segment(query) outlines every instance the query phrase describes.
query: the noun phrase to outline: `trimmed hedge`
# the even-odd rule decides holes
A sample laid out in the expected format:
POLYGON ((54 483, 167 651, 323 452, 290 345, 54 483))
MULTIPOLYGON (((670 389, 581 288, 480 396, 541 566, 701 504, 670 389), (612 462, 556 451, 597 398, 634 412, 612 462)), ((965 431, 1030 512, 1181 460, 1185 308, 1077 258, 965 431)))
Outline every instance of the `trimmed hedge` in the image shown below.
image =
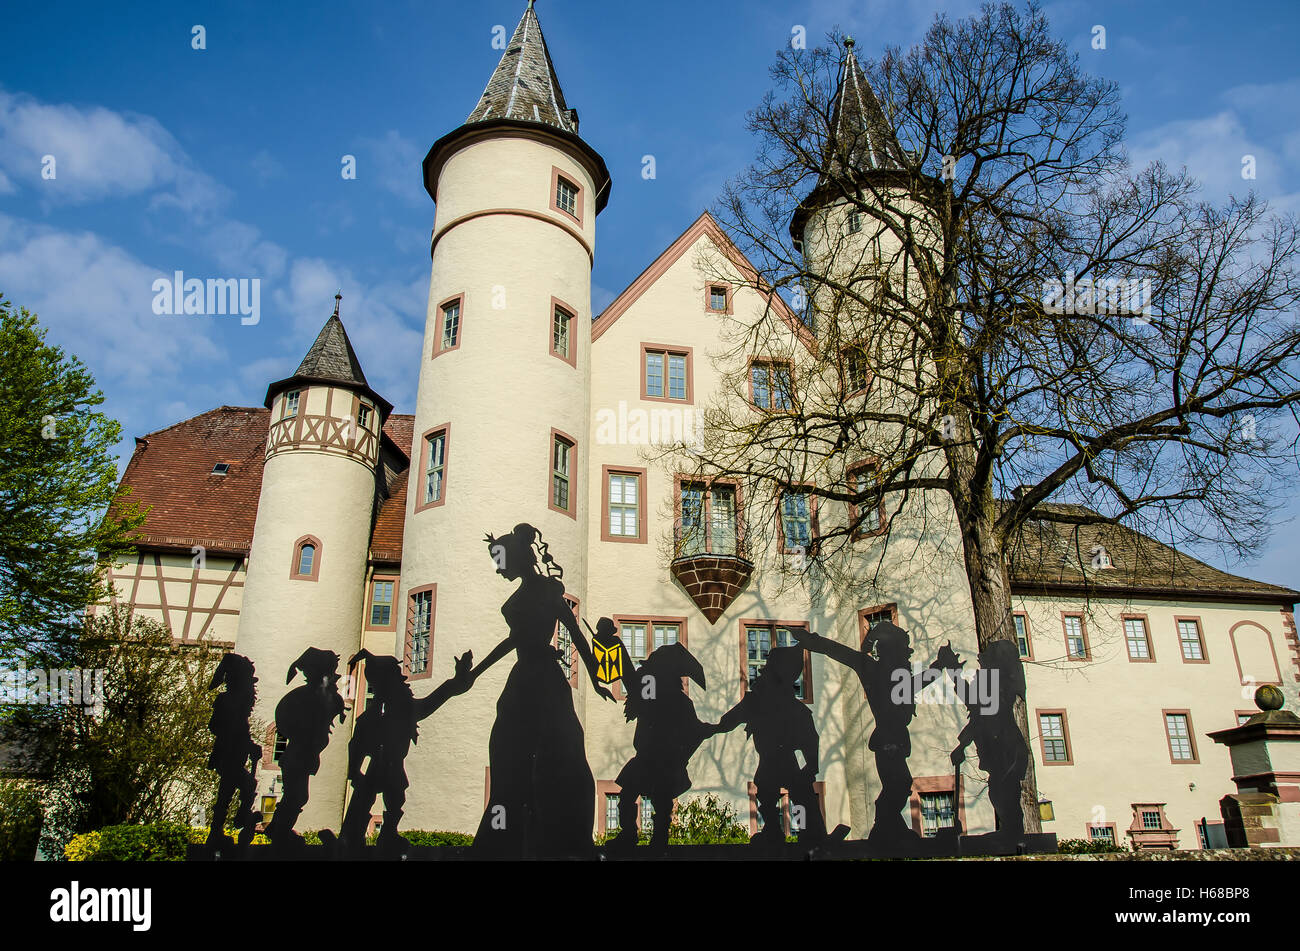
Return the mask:
MULTIPOLYGON (((114 826, 74 836, 65 849, 65 858, 70 861, 184 861, 189 844, 203 844, 207 839, 209 830, 205 828, 192 828, 179 823, 162 822, 150 824, 114 826)), ((413 846, 465 846, 473 844, 473 836, 449 831, 410 830, 401 833, 413 846)), ((318 831, 301 832, 306 845, 321 845, 318 831)), ((269 841, 263 833, 256 833, 253 845, 266 845, 269 841)), ((235 838, 234 830, 227 830, 228 834, 235 838)), ((373 845, 376 837, 372 836, 368 841, 373 845)))

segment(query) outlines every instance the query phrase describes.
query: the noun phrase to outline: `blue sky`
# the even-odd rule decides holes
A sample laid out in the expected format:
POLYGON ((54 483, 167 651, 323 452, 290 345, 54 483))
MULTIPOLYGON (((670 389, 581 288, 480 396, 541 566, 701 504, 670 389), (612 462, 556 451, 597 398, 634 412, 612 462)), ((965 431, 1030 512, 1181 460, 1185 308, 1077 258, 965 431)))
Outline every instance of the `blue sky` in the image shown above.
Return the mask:
MULTIPOLYGON (((125 429, 124 453, 134 437, 221 404, 259 405, 268 382, 291 374, 343 288, 345 321, 371 383, 404 413, 413 409, 429 273, 428 243, 434 208, 421 186, 419 162, 434 140, 464 121, 502 52, 492 47, 494 26, 514 31, 524 0, 405 0, 391 3, 52 3, 12 5, 5 15, 6 52, 0 60, 0 293, 39 313, 52 338, 88 363, 125 429), (152 281, 177 269, 193 277, 255 277, 261 280, 261 322, 249 327, 230 317, 159 317, 152 312, 152 281), (356 156, 356 180, 340 176, 342 155, 356 156), (55 154, 57 178, 41 179, 41 159, 55 154), (206 28, 206 50, 191 48, 193 25, 206 28)), ((600 310, 697 216, 752 156, 743 117, 769 86, 767 68, 798 24, 815 43, 836 27, 856 36, 862 56, 917 41, 937 10, 964 17, 978 6, 967 0, 766 0, 616 4, 583 0, 539 0, 538 9, 567 99, 580 113, 584 137, 604 154, 614 179, 610 206, 600 217, 592 306, 600 310), (642 155, 655 155, 657 178, 641 178, 642 155)), ((1300 7, 1292 2, 1120 2, 1065 0, 1045 6, 1056 31, 1078 51, 1086 69, 1121 83, 1134 160, 1186 165, 1215 200, 1251 187, 1281 210, 1300 208, 1300 70, 1295 57, 1300 7), (1245 183, 1240 175, 1243 154, 1256 156, 1257 179, 1245 183), (1106 50, 1091 48, 1094 25, 1106 27, 1106 50)), ((1284 525, 1258 563, 1222 567, 1298 587, 1293 527, 1284 525)))

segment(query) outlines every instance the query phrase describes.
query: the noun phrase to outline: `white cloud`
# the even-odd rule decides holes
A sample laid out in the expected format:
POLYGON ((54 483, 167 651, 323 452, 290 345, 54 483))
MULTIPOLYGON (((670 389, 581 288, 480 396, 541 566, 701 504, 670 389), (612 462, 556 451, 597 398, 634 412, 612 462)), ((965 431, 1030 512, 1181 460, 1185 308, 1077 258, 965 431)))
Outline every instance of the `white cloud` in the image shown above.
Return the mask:
POLYGON ((422 207, 430 202, 422 184, 419 172, 425 153, 414 141, 407 139, 394 130, 390 130, 380 139, 361 139, 358 150, 361 154, 357 168, 357 180, 371 178, 381 187, 400 198, 408 204, 422 207))
POLYGON ((114 196, 154 193, 150 203, 157 207, 175 207, 189 214, 210 213, 226 201, 229 191, 197 169, 176 140, 152 117, 118 112, 101 107, 80 108, 70 104, 46 104, 26 95, 0 91, 0 165, 11 178, 50 203, 79 203, 114 196), (47 155, 53 158, 54 178, 41 176, 47 155))

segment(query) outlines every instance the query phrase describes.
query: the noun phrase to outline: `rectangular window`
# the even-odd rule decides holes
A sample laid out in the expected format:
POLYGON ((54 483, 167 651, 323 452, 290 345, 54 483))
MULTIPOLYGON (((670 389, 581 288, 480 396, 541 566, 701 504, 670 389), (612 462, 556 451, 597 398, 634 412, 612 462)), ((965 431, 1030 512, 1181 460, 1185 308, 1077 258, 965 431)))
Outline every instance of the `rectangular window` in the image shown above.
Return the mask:
POLYGON ((556 184, 556 204, 559 209, 572 216, 577 217, 577 201, 578 189, 573 183, 561 177, 557 177, 556 184))
MULTIPOLYGON (((561 668, 573 687, 577 686, 576 648, 570 630, 561 622, 557 621, 553 641, 561 668)), ((576 620, 578 615, 578 601, 566 593, 564 600, 576 620)))
POLYGON ((1141 822, 1143 830, 1159 830, 1162 826, 1159 810, 1141 810, 1141 822))
POLYGON ((927 838, 937 836, 940 830, 954 827, 956 815, 955 793, 951 792, 935 792, 919 794, 921 816, 922 836, 927 838))
POLYGON ((638 663, 645 660, 648 655, 647 644, 647 624, 643 622, 620 622, 619 628, 620 632, 619 636, 632 660, 638 663))
POLYGON ((859 392, 867 389, 870 382, 870 373, 868 367, 867 354, 861 346, 852 346, 845 349, 842 353, 842 359, 845 393, 850 394, 859 392))
POLYGON ((1067 660, 1088 660, 1088 649, 1082 615, 1063 615, 1063 621, 1067 650, 1067 660))
POLYGON ((370 627, 387 627, 391 624, 394 588, 394 582, 377 580, 372 583, 370 618, 370 627))
POLYGON ((689 381, 690 350, 675 351, 644 346, 643 350, 644 370, 642 398, 687 401, 691 397, 689 381))
POLYGON ((1109 825, 1093 825, 1089 827, 1089 838, 1093 841, 1103 842, 1112 845, 1116 845, 1116 837, 1114 827, 1109 825))
POLYGON ((1205 661, 1204 645, 1200 629, 1199 621, 1195 619, 1178 619, 1177 626, 1181 650, 1184 661, 1205 661))
POLYGON ((638 538, 640 534, 640 526, 639 519, 641 494, 640 485, 641 478, 639 474, 611 472, 608 476, 608 532, 611 537, 630 538, 638 538))
POLYGON ((812 500, 808 490, 790 490, 783 493, 781 505, 781 517, 784 547, 785 551, 806 550, 811 546, 813 537, 812 500))
POLYGON ((856 539, 879 532, 883 526, 881 511, 882 506, 879 493, 872 491, 878 486, 878 470, 874 464, 862 464, 849 471, 849 479, 852 490, 863 498, 861 502, 850 504, 849 513, 851 523, 856 523, 851 536, 856 539))
POLYGON ((459 335, 461 323, 461 303, 459 298, 442 305, 442 321, 440 351, 454 349, 459 346, 459 335))
POLYGON ((709 287, 709 309, 716 312, 724 313, 728 311, 728 304, 729 290, 726 285, 714 285, 709 287))
POLYGON ((1191 731, 1190 714, 1183 712, 1165 712, 1165 724, 1171 759, 1174 763, 1183 762, 1193 763, 1198 761, 1195 748, 1194 739, 1191 731))
POLYGON ((364 404, 358 406, 356 419, 358 427, 363 430, 368 430, 372 411, 370 407, 364 404))
POLYGON ((282 418, 294 417, 298 414, 300 397, 300 391, 291 391, 284 396, 284 409, 282 418))
POLYGON ((446 460, 445 456, 447 435, 444 430, 426 437, 426 465, 424 491, 424 504, 428 505, 440 502, 443 497, 444 480, 446 460))
POLYGON ((751 402, 755 407, 765 410, 785 411, 793 407, 792 369, 788 363, 780 362, 754 362, 751 366, 751 402))
POLYGON ((619 821, 619 808, 620 798, 619 794, 605 794, 605 829, 607 833, 613 833, 618 832, 620 828, 619 821))
POLYGON ((1123 620, 1128 655, 1131 660, 1148 660, 1152 659, 1151 649, 1145 619, 1138 617, 1130 617, 1123 620))
POLYGON ((849 234, 856 234, 860 232, 862 227, 861 220, 861 216, 859 210, 849 210, 847 218, 847 229, 849 234))
MULTIPOLYGON (((798 642, 793 635, 791 626, 769 623, 744 623, 742 627, 745 639, 747 685, 752 687, 767 660, 770 651, 776 647, 797 646, 798 642)), ((805 669, 796 682, 795 695, 806 702, 811 702, 811 693, 808 682, 808 655, 805 650, 805 669)), ((806 629, 806 625, 800 625, 801 629, 806 629)))
POLYGON ((680 515, 676 541, 678 558, 704 554, 736 555, 740 549, 736 486, 725 483, 716 483, 710 486, 700 482, 683 481, 680 485, 680 515))
POLYGON ((1064 712, 1039 713, 1043 762, 1048 763, 1069 764, 1071 760, 1064 712))
POLYGON ((1022 613, 1017 613, 1013 615, 1018 653, 1021 658, 1027 658, 1031 655, 1030 643, 1027 620, 1027 616, 1022 613))
POLYGON ((572 515, 571 500, 571 486, 574 442, 556 433, 553 438, 551 458, 551 507, 572 515))
POLYGON ((409 631, 406 657, 408 670, 411 675, 425 674, 429 668, 429 654, 431 643, 432 625, 433 593, 431 589, 414 593, 410 599, 409 631))
POLYGON ((571 352, 571 326, 572 316, 557 305, 553 311, 552 336, 552 352, 563 359, 569 360, 571 352))

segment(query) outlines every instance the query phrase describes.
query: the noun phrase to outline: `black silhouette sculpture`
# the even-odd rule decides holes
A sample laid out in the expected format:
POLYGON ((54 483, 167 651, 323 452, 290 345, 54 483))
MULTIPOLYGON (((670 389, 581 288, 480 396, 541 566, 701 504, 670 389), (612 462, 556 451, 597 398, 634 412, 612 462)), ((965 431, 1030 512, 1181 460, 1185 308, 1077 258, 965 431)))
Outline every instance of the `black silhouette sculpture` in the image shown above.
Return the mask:
MULTIPOLYGON (((723 715, 715 729, 716 733, 729 732, 743 722, 760 758, 754 779, 759 813, 763 817, 764 827, 753 839, 754 844, 770 847, 782 845, 785 840, 781 791, 787 790, 792 815, 792 830, 796 832, 800 845, 821 845, 828 837, 813 783, 819 768, 819 739, 810 709, 796 694, 797 681, 804 668, 804 650, 799 647, 778 647, 771 650, 760 673, 741 701, 723 715), (802 767, 798 761, 799 754, 805 759, 802 767), (793 821, 800 814, 803 822, 793 821)), ((849 830, 836 829, 837 839, 849 830)))
POLYGON ((523 523, 501 539, 488 534, 486 540, 500 576, 521 584, 500 609, 510 632, 473 671, 474 679, 513 650, 517 658, 501 694, 489 743, 490 797, 475 837, 475 853, 490 857, 572 857, 591 853, 596 784, 586 760, 584 732, 574 709, 569 677, 557 661, 557 652, 551 643, 557 623, 563 626, 590 675, 596 694, 612 701, 614 697, 596 678, 594 657, 564 596, 563 571, 548 551, 538 529, 523 523))
POLYGON ((349 672, 363 662, 367 682, 374 695, 367 699, 364 711, 357 717, 349 746, 348 777, 352 785, 352 795, 339 836, 340 850, 354 852, 363 845, 372 807, 380 794, 384 800, 383 822, 377 845, 383 850, 402 852, 408 844, 398 833, 408 786, 404 763, 411 745, 417 742, 418 723, 440 708, 447 700, 468 690, 472 682, 472 651, 456 658, 454 675, 427 696, 416 700, 397 659, 390 656, 376 656, 363 649, 348 661, 349 672))
POLYGON ((207 764, 219 774, 219 788, 206 845, 216 848, 234 845, 234 840, 223 832, 229 808, 236 791, 240 797, 240 805, 232 824, 239 830, 239 845, 246 846, 252 841, 256 824, 262 821, 262 814, 252 809, 256 787, 254 770, 262 754, 262 748, 250 738, 250 720, 256 697, 256 678, 253 662, 241 655, 229 653, 223 656, 210 682, 209 689, 226 688, 213 700, 213 712, 208 727, 214 737, 213 747, 207 764))
POLYGON ((296 671, 301 670, 306 682, 285 695, 276 706, 275 725, 277 734, 285 738, 286 744, 279 760, 284 791, 284 795, 265 831, 274 845, 302 845, 302 837, 294 831, 294 826, 308 800, 310 778, 319 770, 321 754, 328 744, 335 717, 341 725, 345 719, 344 699, 337 689, 339 654, 310 646, 291 666, 286 676, 286 684, 292 682, 296 671))
MULTIPOLYGON (((622 651, 622 681, 626 693, 625 717, 637 723, 633 741, 635 753, 615 779, 620 788, 619 813, 620 833, 607 844, 611 852, 626 852, 637 843, 637 797, 648 798, 653 805, 654 819, 651 849, 661 851, 666 847, 675 799, 692 787, 687 768, 691 757, 705 739, 714 735, 716 726, 700 722, 682 679, 688 677, 704 688, 706 684, 703 668, 685 646, 678 643, 657 647, 638 668, 619 640, 622 651)), ((602 642, 617 640, 614 622, 609 618, 600 618, 596 630, 602 642)))
MULTIPOLYGON (((990 643, 978 656, 981 672, 993 677, 996 694, 987 706, 967 700, 969 719, 959 734, 950 760, 958 770, 965 758, 966 747, 975 744, 980 769, 988 774, 989 798, 997 818, 999 835, 1018 840, 1024 833, 1021 784, 1028 765, 1029 751, 1015 721, 1015 701, 1026 697, 1026 678, 1016 645, 1008 640, 998 640, 990 643)), ((951 662, 944 661, 943 666, 955 673, 962 665, 955 662, 951 662)))
POLYGON ((888 621, 873 626, 859 651, 815 633, 795 629, 793 633, 803 648, 825 655, 855 671, 863 686, 875 723, 868 745, 874 753, 881 790, 875 802, 874 823, 867 841, 886 849, 914 850, 920 838, 903 820, 902 811, 908 804, 911 796, 912 778, 908 764, 911 748, 909 727, 915 714, 915 698, 923 688, 941 674, 943 664, 952 665, 958 661, 950 647, 942 648, 936 661, 928 669, 913 673, 910 666, 912 651, 907 633, 888 621))

